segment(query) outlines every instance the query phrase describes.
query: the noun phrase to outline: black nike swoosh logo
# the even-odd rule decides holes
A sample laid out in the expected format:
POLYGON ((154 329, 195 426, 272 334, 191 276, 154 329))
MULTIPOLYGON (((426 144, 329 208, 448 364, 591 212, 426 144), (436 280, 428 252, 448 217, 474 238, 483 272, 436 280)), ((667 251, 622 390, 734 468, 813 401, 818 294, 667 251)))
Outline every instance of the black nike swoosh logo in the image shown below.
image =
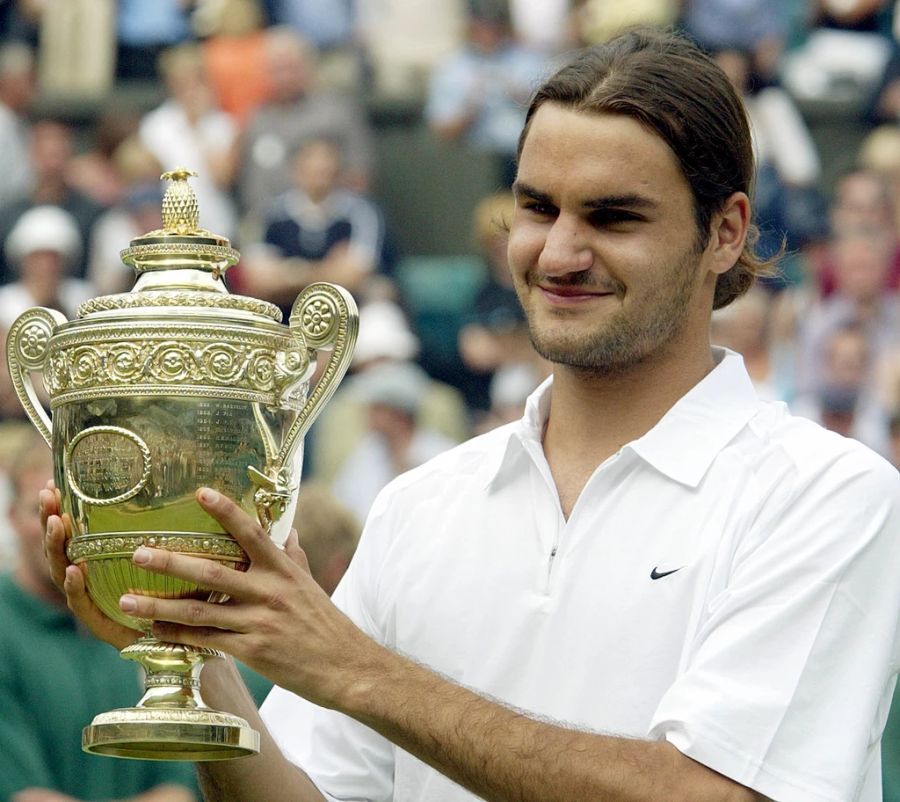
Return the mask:
POLYGON ((650 575, 651 580, 656 580, 664 577, 674 573, 680 570, 685 566, 680 567, 669 571, 659 572, 656 567, 653 568, 650 575))

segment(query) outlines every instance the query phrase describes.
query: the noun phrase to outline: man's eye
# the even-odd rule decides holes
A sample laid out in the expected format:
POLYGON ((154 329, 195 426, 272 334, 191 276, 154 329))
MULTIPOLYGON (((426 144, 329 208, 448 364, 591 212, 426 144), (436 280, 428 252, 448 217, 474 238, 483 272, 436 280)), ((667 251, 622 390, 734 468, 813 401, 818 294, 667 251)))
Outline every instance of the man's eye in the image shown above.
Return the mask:
POLYGON ((614 225, 614 224, 635 222, 641 220, 640 216, 630 211, 614 209, 609 209, 595 212, 591 216, 591 222, 595 225, 614 225))
POLYGON ((555 209, 547 204, 537 203, 526 203, 523 207, 525 210, 533 214, 541 216, 548 216, 555 213, 555 209))

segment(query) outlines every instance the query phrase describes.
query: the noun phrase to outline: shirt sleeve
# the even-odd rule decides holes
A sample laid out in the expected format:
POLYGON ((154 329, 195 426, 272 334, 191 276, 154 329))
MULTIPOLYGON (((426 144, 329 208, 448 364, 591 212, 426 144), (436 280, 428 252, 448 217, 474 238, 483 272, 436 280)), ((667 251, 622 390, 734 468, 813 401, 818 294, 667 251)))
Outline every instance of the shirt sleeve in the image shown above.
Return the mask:
MULTIPOLYGON (((900 607, 900 512, 897 470, 859 447, 814 471, 800 467, 760 504, 761 513, 735 552, 726 589, 711 599, 705 617, 683 660, 683 671, 660 702, 651 724, 650 737, 668 740, 684 754, 778 802, 844 802, 861 799, 862 784, 877 776, 880 736, 886 720, 898 664, 898 611, 900 607)), ((809 455, 808 465, 828 461, 809 455)))
MULTIPOLYGON (((390 802, 393 797, 394 775, 394 746, 385 738, 351 718, 335 711, 321 708, 277 686, 269 695, 261 709, 261 714, 271 734, 287 758, 305 772, 329 802, 390 802)), ((333 601, 367 634, 380 642, 386 640, 375 624, 370 612, 380 569, 379 542, 385 528, 376 502, 351 565, 334 594, 333 601)))

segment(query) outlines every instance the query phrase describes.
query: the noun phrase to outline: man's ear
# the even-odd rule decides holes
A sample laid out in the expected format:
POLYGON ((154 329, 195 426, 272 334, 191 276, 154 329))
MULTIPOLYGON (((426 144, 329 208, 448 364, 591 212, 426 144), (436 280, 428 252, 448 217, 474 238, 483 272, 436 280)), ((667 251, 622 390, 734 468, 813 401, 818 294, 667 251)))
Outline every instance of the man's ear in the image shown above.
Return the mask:
POLYGON ((751 209, 748 196, 742 192, 735 192, 725 200, 720 211, 713 215, 710 225, 710 235, 707 253, 711 272, 718 274, 725 273, 733 267, 742 253, 750 225, 751 209))

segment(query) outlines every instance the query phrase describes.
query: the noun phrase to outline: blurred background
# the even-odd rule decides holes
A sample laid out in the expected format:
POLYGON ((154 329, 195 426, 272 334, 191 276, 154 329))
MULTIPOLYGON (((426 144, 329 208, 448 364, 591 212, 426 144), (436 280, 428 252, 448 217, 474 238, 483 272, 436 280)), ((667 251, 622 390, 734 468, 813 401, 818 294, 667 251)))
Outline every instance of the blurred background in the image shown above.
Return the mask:
MULTIPOLYGON (((780 273, 713 318, 713 340, 741 352, 761 395, 859 440, 900 466, 900 2, 896 0, 253 0, 0 0, 0 338, 18 314, 33 305, 55 307, 71 319, 85 298, 129 290, 133 277, 118 257, 130 239, 160 226, 161 172, 180 165, 195 169, 202 227, 230 238, 243 260, 225 276, 232 291, 266 299, 286 310, 303 286, 322 279, 347 286, 361 306, 360 341, 349 376, 308 437, 304 479, 346 515, 347 531, 357 531, 379 489, 400 472, 479 432, 512 420, 549 369, 533 353, 507 273, 503 224, 510 219, 516 142, 531 91, 577 47, 598 43, 635 24, 680 28, 718 61, 747 101, 758 161, 754 203, 766 254, 787 246, 780 273)), ((0 506, 15 506, 14 462, 31 433, 3 365, 0 369, 0 506)), ((12 527, 0 527, 0 573, 22 566, 21 547, 12 527)), ((335 557, 326 585, 334 582, 352 549, 343 544, 335 557)))

